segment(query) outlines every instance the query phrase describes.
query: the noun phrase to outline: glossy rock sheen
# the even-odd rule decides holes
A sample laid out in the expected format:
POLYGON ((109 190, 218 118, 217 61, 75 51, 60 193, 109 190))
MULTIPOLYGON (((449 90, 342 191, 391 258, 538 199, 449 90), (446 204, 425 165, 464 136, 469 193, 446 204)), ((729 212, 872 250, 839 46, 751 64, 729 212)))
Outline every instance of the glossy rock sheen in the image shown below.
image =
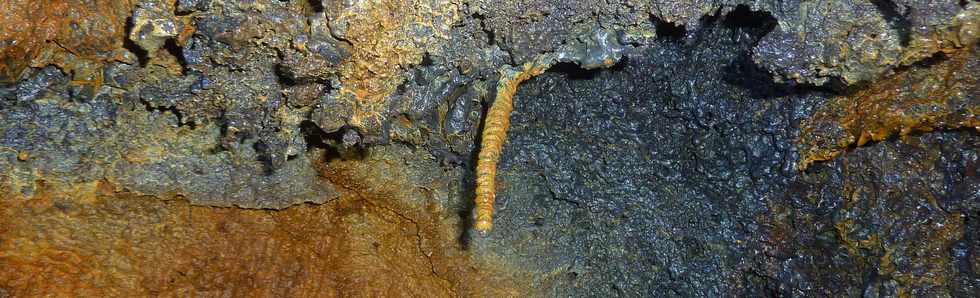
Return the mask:
POLYGON ((854 297, 935 296, 974 297, 980 290, 980 219, 976 79, 977 1, 856 1, 412 0, 254 0, 12 1, 0 3, 0 296, 490 296, 703 297, 736 296, 854 297), (580 63, 560 63, 523 83, 514 96, 511 128, 499 154, 494 229, 484 237, 474 235, 473 204, 483 121, 503 69, 542 55, 557 55, 580 63))

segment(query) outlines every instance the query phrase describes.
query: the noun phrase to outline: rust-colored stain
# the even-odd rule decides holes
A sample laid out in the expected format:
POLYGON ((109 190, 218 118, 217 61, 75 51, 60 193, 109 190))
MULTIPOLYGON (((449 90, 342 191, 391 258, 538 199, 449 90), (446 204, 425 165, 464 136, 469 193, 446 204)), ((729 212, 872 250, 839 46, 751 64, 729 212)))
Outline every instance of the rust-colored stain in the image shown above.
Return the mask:
POLYGON ((15 81, 28 66, 38 67, 50 64, 54 64, 67 70, 83 70, 83 72, 96 72, 85 65, 87 61, 123 60, 121 49, 125 38, 125 21, 132 9, 132 3, 128 1, 104 0, 6 0, 0 2, 0 63, 0 83, 15 81))
POLYGON ((0 293, 15 297, 58 296, 107 297, 112 296, 331 297, 401 297, 512 296, 524 292, 483 265, 476 265, 468 252, 459 246, 457 222, 432 203, 404 197, 415 190, 406 186, 403 174, 386 177, 375 172, 387 170, 383 160, 349 161, 336 160, 324 165, 324 175, 343 191, 341 198, 321 205, 302 205, 278 211, 193 206, 182 200, 165 200, 119 192, 107 182, 98 182, 86 196, 42 192, 32 200, 0 199, 0 269, 0 293))
POLYGON ((928 67, 914 67, 900 71, 889 77, 876 82, 852 95, 833 98, 812 116, 801 123, 800 147, 801 156, 798 167, 802 170, 817 161, 828 160, 840 154, 850 146, 862 146, 871 141, 881 141, 897 134, 903 137, 915 132, 926 132, 938 129, 953 129, 962 128, 980 130, 980 103, 974 93, 978 84, 976 47, 951 53, 928 67))
POLYGON ((327 12, 339 12, 329 18, 335 22, 334 27, 345 27, 343 34, 352 46, 351 57, 339 66, 339 72, 342 83, 340 90, 347 100, 355 100, 355 109, 351 122, 356 125, 376 125, 383 113, 387 99, 405 79, 403 69, 415 64, 419 64, 426 52, 438 51, 434 45, 448 40, 448 33, 452 25, 460 18, 459 7, 453 3, 437 3, 415 0, 368 0, 349 3, 341 1, 326 1, 327 12))

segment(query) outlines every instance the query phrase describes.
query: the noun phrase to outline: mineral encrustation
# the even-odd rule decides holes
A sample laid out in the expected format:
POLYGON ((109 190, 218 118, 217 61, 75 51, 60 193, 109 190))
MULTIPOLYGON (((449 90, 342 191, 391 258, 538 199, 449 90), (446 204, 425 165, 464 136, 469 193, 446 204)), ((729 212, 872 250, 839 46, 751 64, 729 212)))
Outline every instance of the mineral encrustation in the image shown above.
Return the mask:
POLYGON ((732 296, 851 297, 978 297, 980 286, 980 2, 944 0, 714 1, 560 0, 0 0, 0 297, 72 296, 371 297, 385 296, 466 297, 560 296, 611 297, 723 297, 732 296), (485 235, 474 231, 475 172, 486 110, 493 104, 502 72, 544 56, 562 58, 517 88, 506 139, 496 168, 493 230, 485 235))

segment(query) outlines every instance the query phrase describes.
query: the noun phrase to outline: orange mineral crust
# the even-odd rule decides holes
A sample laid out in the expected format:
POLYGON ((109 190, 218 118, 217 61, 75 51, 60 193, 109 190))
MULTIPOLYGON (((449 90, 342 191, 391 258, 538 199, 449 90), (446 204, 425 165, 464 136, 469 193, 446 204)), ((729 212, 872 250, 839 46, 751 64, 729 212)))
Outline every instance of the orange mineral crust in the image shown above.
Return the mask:
POLYGON ((872 141, 882 141, 896 135, 905 137, 912 133, 948 129, 980 130, 980 101, 975 97, 978 84, 976 68, 979 64, 975 47, 938 56, 923 62, 924 66, 904 69, 892 76, 870 84, 867 88, 857 91, 852 94, 833 98, 802 123, 800 140, 801 158, 798 164, 800 169, 805 169, 814 162, 832 159, 852 146, 863 146, 872 141))
POLYGON ((117 59, 125 59, 120 51, 125 39, 125 29, 126 19, 132 9, 133 4, 128 1, 102 0, 6 0, 0 2, 0 83, 16 81, 26 67, 33 65, 38 67, 50 64, 54 64, 67 69, 82 69, 89 72, 86 65, 94 61, 103 61, 117 59))
POLYGON ((395 297, 510 296, 521 292, 504 272, 485 262, 477 264, 460 244, 456 215, 443 215, 441 209, 423 198, 413 197, 419 190, 405 185, 407 174, 378 175, 378 171, 393 170, 381 160, 362 160, 351 162, 336 160, 324 166, 323 174, 343 191, 341 197, 321 205, 308 204, 277 211, 192 206, 181 200, 166 200, 114 191, 114 187, 101 181, 89 195, 68 195, 43 192, 32 200, 0 199, 0 269, 0 296, 25 297, 48 296, 125 297, 144 296, 298 297, 395 297))

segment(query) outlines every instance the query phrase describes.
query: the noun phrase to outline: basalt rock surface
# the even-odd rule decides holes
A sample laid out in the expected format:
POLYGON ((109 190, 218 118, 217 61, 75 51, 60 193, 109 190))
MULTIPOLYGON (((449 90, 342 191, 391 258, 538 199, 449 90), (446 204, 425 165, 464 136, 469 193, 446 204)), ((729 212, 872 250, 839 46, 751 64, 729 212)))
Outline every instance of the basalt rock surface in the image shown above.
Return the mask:
POLYGON ((980 134, 977 37, 980 31, 980 3, 973 1, 704 1, 264 0, 242 1, 208 0, 13 0, 0 2, 0 281, 0 297, 67 296, 417 296, 674 297, 762 296, 973 297, 980 295, 980 134), (486 236, 472 232, 474 173, 485 109, 491 104, 501 69, 561 50, 581 63, 561 63, 520 85, 498 170, 494 229, 486 236), (612 55, 619 61, 612 67, 597 69, 612 55))

